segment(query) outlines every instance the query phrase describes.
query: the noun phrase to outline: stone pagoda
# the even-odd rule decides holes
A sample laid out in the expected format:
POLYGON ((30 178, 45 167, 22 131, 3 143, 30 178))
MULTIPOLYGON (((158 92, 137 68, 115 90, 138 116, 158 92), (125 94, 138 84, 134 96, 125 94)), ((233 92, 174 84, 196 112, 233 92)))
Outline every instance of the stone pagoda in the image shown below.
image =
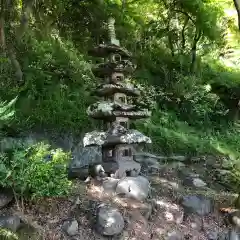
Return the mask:
POLYGON ((101 97, 99 101, 89 106, 87 114, 94 119, 101 120, 103 121, 103 131, 96 131, 90 132, 85 135, 83 140, 84 146, 102 146, 102 165, 106 173, 110 176, 118 179, 127 176, 136 177, 139 173, 141 168, 140 164, 135 161, 133 157, 136 152, 136 145, 146 143, 151 143, 151 139, 138 131, 137 130, 129 129, 129 121, 144 118, 150 117, 151 112, 146 109, 141 109, 137 106, 131 103, 131 97, 139 97, 141 92, 129 82, 131 75, 137 67, 130 61, 131 55, 127 50, 121 47, 118 40, 116 39, 114 25, 114 19, 110 19, 108 25, 110 42, 107 44, 101 44, 89 52, 90 55, 104 59, 103 63, 101 63, 93 67, 93 73, 101 82, 94 93, 96 96, 101 97))

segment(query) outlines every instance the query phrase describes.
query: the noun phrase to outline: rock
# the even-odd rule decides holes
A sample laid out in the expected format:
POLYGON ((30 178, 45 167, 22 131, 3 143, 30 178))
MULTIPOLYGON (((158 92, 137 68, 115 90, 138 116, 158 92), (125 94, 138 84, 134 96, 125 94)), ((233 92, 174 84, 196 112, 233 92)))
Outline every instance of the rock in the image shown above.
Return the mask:
POLYGON ((135 199, 141 201, 145 200, 147 197, 150 189, 150 185, 149 181, 145 177, 139 176, 137 177, 128 177, 124 178, 119 181, 116 189, 116 193, 119 194, 125 194, 126 197, 134 198, 135 199))
POLYGON ((168 235, 166 239, 169 240, 183 240, 184 238, 182 234, 178 231, 174 231, 170 232, 166 235, 168 235))
POLYGON ((15 232, 20 228, 21 222, 20 218, 17 216, 0 216, 0 228, 5 228, 10 230, 14 232, 15 232))
POLYGON ((104 189, 104 191, 112 193, 115 193, 116 188, 119 181, 119 179, 111 178, 109 177, 105 179, 104 180, 102 184, 104 189))
POLYGON ((162 222, 173 223, 181 224, 183 221, 184 212, 182 207, 166 199, 153 199, 152 201, 153 205, 153 209, 157 212, 158 218, 160 220, 162 220, 162 222))
POLYGON ((10 203, 13 199, 13 193, 8 190, 1 188, 0 189, 0 209, 4 207, 10 203))
POLYGON ((229 229, 226 233, 226 231, 219 234, 218 239, 219 240, 239 240, 240 238, 239 233, 238 233, 234 230, 233 229, 229 229))
POLYGON ((26 148, 36 143, 35 139, 29 136, 30 137, 19 138, 21 137, 17 138, 7 137, 3 138, 0 142, 0 148, 1 152, 8 151, 14 149, 22 148, 26 148))
POLYGON ((210 230, 208 231, 206 231, 206 236, 208 240, 218 240, 219 233, 217 232, 219 231, 210 230))
POLYGON ((199 231, 203 228, 203 224, 202 220, 200 216, 191 214, 192 215, 187 216, 185 220, 186 224, 190 226, 191 228, 196 230, 199 231))
POLYGON ((123 230, 125 225, 124 220, 122 215, 118 210, 118 209, 102 204, 98 207, 97 211, 97 215, 96 228, 98 232, 102 235, 107 236, 111 236, 120 234, 123 230))
POLYGON ((78 178, 82 179, 88 176, 88 167, 89 165, 102 162, 102 152, 100 147, 89 147, 81 148, 79 147, 74 149, 72 155, 74 156, 73 157, 69 165, 68 170, 68 174, 69 178, 78 178))
POLYGON ((160 164, 154 164, 156 165, 152 165, 148 167, 149 172, 152 174, 158 174, 160 172, 161 168, 160 164))
POLYGON ((213 206, 212 205, 212 201, 201 195, 198 196, 194 195, 187 195, 189 196, 184 196, 181 202, 181 203, 184 208, 184 212, 187 213, 195 213, 201 216, 203 216, 209 214, 212 210, 213 206))
POLYGON ((234 230, 229 230, 228 234, 229 240, 239 240, 240 238, 239 233, 238 233, 234 230))
POLYGON ((179 161, 185 161, 189 158, 186 156, 170 156, 169 159, 179 161))
POLYGON ((236 210, 234 211, 227 214, 227 215, 229 223, 233 225, 235 227, 236 227, 240 229, 240 210, 236 210))
POLYGON ((197 188, 205 187, 206 185, 206 183, 202 180, 199 178, 190 177, 186 177, 183 181, 183 185, 191 187, 199 187, 197 188))
POLYGON ((78 234, 78 222, 76 220, 72 220, 70 221, 65 221, 63 224, 62 229, 70 236, 74 236, 78 234))
POLYGON ((155 163, 155 160, 159 161, 161 160, 165 160, 168 158, 165 156, 159 156, 146 152, 138 152, 134 154, 135 161, 143 163, 141 162, 145 162, 146 159, 148 159, 150 160, 146 160, 149 161, 155 163))
POLYGON ((176 169, 182 168, 186 166, 184 163, 180 162, 173 162, 168 165, 170 169, 171 168, 176 169))

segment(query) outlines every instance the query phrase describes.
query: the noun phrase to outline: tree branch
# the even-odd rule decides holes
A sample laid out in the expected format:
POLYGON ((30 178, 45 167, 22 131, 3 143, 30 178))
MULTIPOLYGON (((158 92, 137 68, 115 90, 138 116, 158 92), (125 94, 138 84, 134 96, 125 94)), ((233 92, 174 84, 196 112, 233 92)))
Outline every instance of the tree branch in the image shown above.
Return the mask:
POLYGON ((172 11, 179 13, 180 13, 184 14, 188 19, 189 17, 189 21, 190 19, 194 25, 196 22, 189 14, 181 10, 177 9, 173 9, 172 11))

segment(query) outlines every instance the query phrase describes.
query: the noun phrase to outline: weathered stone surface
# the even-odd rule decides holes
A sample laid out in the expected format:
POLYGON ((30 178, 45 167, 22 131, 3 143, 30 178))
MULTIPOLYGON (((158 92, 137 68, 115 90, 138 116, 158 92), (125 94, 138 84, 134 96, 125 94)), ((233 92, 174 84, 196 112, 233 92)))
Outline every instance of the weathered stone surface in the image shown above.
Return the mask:
POLYGON ((119 83, 111 84, 103 84, 99 85, 97 90, 94 93, 99 96, 104 96, 116 93, 124 93, 128 95, 134 96, 138 96, 140 95, 140 91, 136 88, 130 83, 124 82, 117 82, 119 83))
POLYGON ((72 220, 70 221, 65 221, 63 224, 62 229, 68 234, 66 235, 73 236, 74 236, 78 234, 78 222, 76 220, 72 220))
POLYGON ((206 236, 208 240, 217 240, 219 235, 218 231, 214 230, 210 230, 206 231, 206 236))
POLYGON ((0 189, 0 209, 4 207, 8 204, 13 200, 13 193, 11 191, 1 188, 0 189))
POLYGON ((200 196, 192 195, 187 195, 189 196, 184 196, 181 203, 184 208, 184 212, 189 214, 190 213, 195 213, 201 216, 207 215, 207 214, 211 213, 212 209, 213 209, 212 202, 212 201, 204 196, 198 195, 200 196))
POLYGON ((129 51, 122 47, 112 44, 107 44, 109 45, 104 44, 100 44, 100 45, 94 48, 88 52, 89 54, 89 55, 97 57, 105 57, 112 53, 118 53, 122 55, 123 56, 127 57, 131 57, 131 53, 129 51))
POLYGON ((78 152, 76 153, 73 152, 73 157, 69 165, 68 172, 68 174, 70 178, 74 177, 79 178, 85 178, 86 174, 88 177, 88 166, 95 163, 101 163, 102 159, 102 152, 100 147, 96 146, 92 146, 90 147, 86 147, 78 148, 78 152))
POLYGON ((36 140, 30 136, 28 137, 16 138, 8 137, 1 139, 0 144, 0 151, 2 152, 10 150, 19 148, 28 147, 36 143, 36 140))
POLYGON ((136 69, 136 65, 131 62, 132 61, 126 60, 122 60, 118 62, 111 62, 101 63, 97 65, 92 68, 92 72, 93 72, 95 76, 101 78, 105 76, 115 72, 119 72, 127 74, 129 74, 133 73, 136 69))
POLYGON ((199 231, 203 228, 202 218, 203 217, 198 215, 192 214, 191 214, 187 216, 185 220, 185 224, 190 226, 191 228, 196 230, 199 231))
POLYGON ((177 231, 172 231, 167 233, 167 237, 164 239, 169 240, 183 240, 184 238, 183 234, 181 232, 177 231))
POLYGON ((132 119, 144 118, 149 117, 151 116, 151 112, 146 109, 139 110, 137 106, 116 102, 101 101, 93 104, 89 106, 87 110, 87 114, 93 118, 98 119, 104 119, 116 117, 128 117, 132 119))
POLYGON ((218 239, 219 240, 239 240, 240 238, 239 234, 236 230, 232 229, 229 229, 229 230, 225 232, 225 231, 219 234, 218 239))
POLYGON ((150 188, 149 180, 141 176, 137 176, 139 177, 128 177, 124 178, 119 181, 116 189, 116 193, 119 194, 125 194, 126 197, 128 197, 141 201, 145 200, 147 198, 150 188))
POLYGON ((161 160, 161 157, 159 157, 155 155, 148 153, 143 152, 139 152, 139 153, 134 154, 134 160, 140 163, 148 165, 148 166, 157 165, 159 164, 159 160, 161 160))
POLYGON ((190 177, 186 177, 183 181, 183 184, 186 186, 193 187, 202 188, 200 187, 205 187, 207 185, 203 180, 199 178, 192 177, 188 176, 190 177))
POLYGON ((132 130, 132 129, 129 130, 120 125, 112 125, 112 126, 109 130, 105 132, 93 131, 88 133, 84 135, 83 142, 84 146, 95 146, 93 145, 103 146, 117 144, 124 144, 145 143, 151 143, 151 139, 140 132, 136 130, 132 130))
POLYGON ((125 160, 121 159, 123 160, 118 161, 118 168, 114 175, 115 178, 120 178, 118 179, 128 176, 135 177, 139 174, 141 169, 141 165, 138 163, 134 161, 125 160))
POLYGON ((119 181, 119 179, 111 178, 109 177, 105 179, 104 180, 102 184, 103 188, 105 192, 114 193, 115 193, 116 188, 119 181))
POLYGON ((170 156, 169 159, 177 161, 185 161, 189 158, 186 156, 170 156))
POLYGON ((97 212, 96 230, 101 234, 105 236, 111 236, 120 234, 123 231, 125 223, 122 215, 117 209, 103 204, 98 207, 97 212))
POLYGON ((107 161, 102 163, 102 165, 106 173, 110 175, 115 178, 119 179, 127 176, 127 173, 129 173, 128 177, 129 176, 136 176, 140 173, 141 167, 142 166, 138 163, 134 161, 132 161, 121 159, 121 160, 117 162, 115 161, 107 161))
POLYGON ((238 209, 234 210, 226 215, 228 222, 234 227, 240 229, 240 210, 236 210, 238 209))
POLYGON ((152 199, 153 207, 157 213, 158 217, 161 221, 162 222, 175 223, 180 224, 183 222, 184 210, 182 207, 168 200, 168 199, 159 198, 157 199, 152 199))
POLYGON ((10 230, 14 232, 16 232, 19 228, 21 224, 21 221, 19 217, 15 216, 0 216, 0 228, 5 228, 10 230))

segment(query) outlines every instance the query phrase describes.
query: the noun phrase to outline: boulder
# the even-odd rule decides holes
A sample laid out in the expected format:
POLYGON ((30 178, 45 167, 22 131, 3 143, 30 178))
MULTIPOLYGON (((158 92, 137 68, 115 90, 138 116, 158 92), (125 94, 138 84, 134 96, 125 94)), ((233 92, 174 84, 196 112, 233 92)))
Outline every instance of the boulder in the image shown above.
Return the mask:
POLYGON ((207 185, 202 179, 195 177, 197 178, 193 177, 189 177, 191 176, 187 177, 183 180, 183 185, 190 187, 195 187, 199 188, 204 187, 207 185))
POLYGON ((183 222, 184 210, 182 207, 168 200, 168 199, 159 198, 157 199, 153 199, 152 201, 153 207, 156 212, 157 216, 158 214, 158 219, 162 222, 181 224, 183 222))
POLYGON ((0 216, 0 228, 5 228, 11 230, 13 232, 15 232, 20 228, 21 224, 21 219, 17 216, 0 216))
POLYGON ((200 195, 187 195, 189 196, 184 196, 181 202, 182 205, 184 209, 184 212, 187 214, 191 213, 201 215, 199 216, 203 216, 206 215, 212 212, 213 208, 212 201, 204 196, 200 195))
POLYGON ((111 236, 120 234, 123 231, 125 224, 122 214, 117 209, 107 205, 101 204, 98 208, 97 210, 96 229, 101 235, 107 236, 111 236))
POLYGON ((109 178, 104 179, 102 184, 103 186, 104 191, 111 193, 115 193, 116 188, 119 181, 119 179, 112 178, 108 177, 109 178))
POLYGON ((78 222, 76 220, 73 220, 69 221, 65 221, 63 224, 62 228, 66 234, 70 236, 74 236, 78 234, 78 222))
POLYGON ((166 239, 169 240, 183 240, 184 238, 183 234, 181 232, 177 231, 171 231, 167 233, 167 235, 166 239))
POLYGON ((91 146, 93 147, 84 147, 75 149, 72 154, 73 156, 68 168, 68 176, 71 178, 78 178, 82 179, 87 177, 88 175, 88 166, 95 163, 101 163, 102 159, 102 154, 101 147, 95 146, 91 146))
POLYGON ((207 240, 218 240, 219 235, 218 231, 214 230, 210 230, 206 231, 206 234, 207 240))
POLYGON ((12 192, 2 188, 0 188, 0 209, 4 207, 10 203, 13 199, 13 197, 14 197, 12 192))
POLYGON ((139 201, 142 201, 146 199, 148 195, 150 189, 150 185, 149 181, 145 177, 139 176, 135 177, 127 177, 120 180, 116 188, 116 193, 119 194, 123 194, 127 197, 129 197, 135 199, 139 201))

